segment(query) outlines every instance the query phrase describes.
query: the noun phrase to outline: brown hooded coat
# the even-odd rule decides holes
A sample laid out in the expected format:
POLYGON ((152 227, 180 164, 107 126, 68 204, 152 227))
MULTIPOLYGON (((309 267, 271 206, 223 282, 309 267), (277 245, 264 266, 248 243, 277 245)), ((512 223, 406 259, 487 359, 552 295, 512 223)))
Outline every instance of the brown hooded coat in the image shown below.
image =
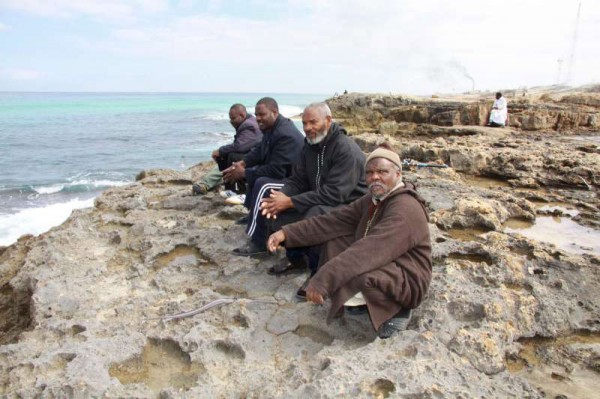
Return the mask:
POLYGON ((324 243, 318 272, 311 278, 309 286, 332 301, 328 321, 343 311, 343 304, 360 290, 366 301, 373 326, 377 330, 383 322, 391 318, 403 308, 413 309, 423 301, 430 283, 432 274, 431 246, 428 224, 428 218, 423 199, 416 192, 411 184, 407 183, 405 187, 394 191, 380 204, 372 219, 369 231, 365 234, 373 206, 371 193, 348 205, 337 209, 328 214, 311 218, 283 227, 287 247, 311 246, 324 243))

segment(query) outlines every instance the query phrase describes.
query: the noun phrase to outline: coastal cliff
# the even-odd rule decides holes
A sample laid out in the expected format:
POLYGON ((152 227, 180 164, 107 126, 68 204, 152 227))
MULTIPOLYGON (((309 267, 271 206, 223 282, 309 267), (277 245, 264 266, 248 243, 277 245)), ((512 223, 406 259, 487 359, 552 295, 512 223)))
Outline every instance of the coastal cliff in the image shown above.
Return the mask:
MULTIPOLYGON (((433 96, 429 98, 395 95, 351 93, 334 97, 328 101, 334 115, 352 133, 368 131, 375 131, 385 134, 392 134, 423 124, 442 126, 482 126, 486 124, 494 99, 494 93, 471 93, 448 97, 433 96)), ((560 86, 542 87, 525 90, 509 90, 502 93, 508 101, 509 122, 508 126, 526 131, 552 130, 556 131, 591 130, 597 131, 600 126, 600 85, 574 88, 560 86)))
POLYGON ((212 164, 202 164, 184 171, 154 170, 142 171, 134 184, 105 191, 90 209, 76 210, 65 223, 37 237, 23 236, 16 244, 0 249, 0 397, 244 397, 559 398, 587 398, 595 396, 600 370, 600 200, 598 196, 600 169, 600 138, 596 125, 600 109, 595 88, 576 91, 547 91, 523 105, 509 99, 510 126, 501 130, 482 126, 492 102, 476 98, 412 100, 399 96, 350 94, 329 100, 335 117, 345 125, 366 152, 384 140, 391 141, 403 158, 418 161, 404 170, 404 179, 414 182, 427 202, 433 246, 434 274, 428 297, 415 311, 408 330, 384 341, 377 338, 366 315, 347 315, 326 325, 326 307, 296 301, 294 295, 304 275, 270 276, 265 272, 282 254, 255 259, 232 256, 230 252, 246 238, 243 227, 233 222, 245 213, 243 207, 229 207, 216 192, 200 197, 190 196, 190 187, 212 164), (195 309, 218 299, 227 299, 219 305, 192 316, 170 321, 163 317, 195 309))

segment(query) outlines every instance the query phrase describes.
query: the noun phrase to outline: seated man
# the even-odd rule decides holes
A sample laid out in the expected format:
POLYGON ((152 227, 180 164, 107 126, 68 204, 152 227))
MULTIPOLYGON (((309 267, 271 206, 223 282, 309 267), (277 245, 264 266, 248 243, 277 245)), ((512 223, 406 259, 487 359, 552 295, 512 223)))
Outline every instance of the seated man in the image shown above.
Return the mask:
POLYGON ((272 188, 281 188, 283 179, 291 175, 292 165, 298 161, 304 140, 303 136, 290 119, 285 118, 279 114, 278 105, 274 98, 266 97, 258 101, 255 108, 255 113, 258 124, 263 133, 262 141, 254 146, 250 152, 246 154, 241 161, 233 163, 231 167, 223 171, 223 179, 227 182, 240 182, 245 178, 247 185, 247 191, 244 206, 251 211, 247 220, 240 220, 241 223, 247 223, 247 231, 251 237, 247 245, 234 250, 234 254, 238 255, 247 256, 266 252, 266 240, 267 234, 264 220, 260 225, 256 225, 256 214, 258 210, 258 200, 272 188), (258 229, 261 233, 253 234, 249 232, 258 229))
POLYGON ((229 114, 230 122, 236 131, 233 143, 222 146, 212 152, 212 158, 217 162, 217 166, 206 174, 199 183, 193 185, 192 188, 193 195, 198 195, 205 194, 222 183, 222 171, 228 168, 233 162, 241 160, 247 152, 251 150, 262 138, 262 133, 260 130, 255 117, 247 113, 245 106, 241 104, 235 104, 230 107, 229 114))
POLYGON ((416 192, 413 185, 402 181, 401 163, 398 154, 387 147, 379 147, 367 157, 366 178, 370 193, 350 204, 334 210, 329 213, 284 226, 268 238, 268 249, 274 252, 282 242, 289 248, 323 244, 318 272, 311 278, 306 290, 307 300, 319 304, 323 304, 326 297, 332 299, 328 320, 343 313, 345 303, 355 296, 363 298, 372 323, 380 338, 388 338, 394 333, 407 327, 411 309, 419 305, 426 295, 432 276, 431 245, 428 224, 428 216, 422 199, 416 192))
POLYGON ((491 110, 488 125, 492 127, 505 127, 508 115, 507 110, 507 100, 503 97, 501 92, 496 92, 496 99, 491 110))
MULTIPOLYGON (((343 127, 332 121, 331 111, 326 103, 314 103, 306 107, 302 115, 303 128, 306 135, 305 143, 298 163, 280 191, 274 191, 261 202, 262 214, 269 218, 277 217, 273 222, 273 230, 278 230, 284 225, 317 215, 326 213, 338 206, 347 204, 363 196, 367 191, 364 175, 365 171, 365 156, 360 148, 347 134, 343 127)), ((287 250, 287 258, 270 270, 269 274, 281 274, 293 268, 305 270, 304 251, 287 250)), ((307 253, 311 274, 315 274, 318 264, 319 247, 314 247, 307 253)), ((302 297, 302 290, 298 293, 302 297)), ((259 214, 258 218, 264 217, 259 214)))

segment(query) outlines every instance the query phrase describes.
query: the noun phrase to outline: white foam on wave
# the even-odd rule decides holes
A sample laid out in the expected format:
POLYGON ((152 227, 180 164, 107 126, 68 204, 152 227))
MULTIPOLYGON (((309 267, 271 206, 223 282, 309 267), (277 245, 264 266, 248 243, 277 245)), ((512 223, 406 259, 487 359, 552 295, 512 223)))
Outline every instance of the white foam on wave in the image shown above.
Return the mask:
POLYGON ((63 190, 65 186, 64 184, 54 184, 56 185, 46 186, 34 187, 33 189, 39 194, 52 194, 57 193, 63 190))
MULTIPOLYGON (((279 111, 282 116, 289 118, 299 115, 303 112, 303 108, 298 106, 288 105, 279 105, 279 111)), ((229 120, 229 113, 212 112, 207 114, 200 117, 200 119, 207 120, 216 120, 214 121, 223 120, 229 120)), ((247 107, 247 112, 254 114, 255 112, 255 107, 247 107)))
POLYGON ((228 112, 212 112, 205 115, 200 116, 201 121, 202 120, 229 120, 229 116, 228 112))
POLYGON ((80 180, 77 180, 70 183, 66 186, 72 186, 83 185, 96 188, 111 187, 119 187, 132 183, 129 181, 123 181, 101 180, 95 180, 84 179, 80 180))
POLYGON ((126 185, 132 183, 127 181, 99 180, 81 179, 68 183, 62 183, 44 186, 33 187, 33 190, 39 194, 42 195, 54 194, 62 191, 66 188, 77 186, 87 186, 94 189, 110 187, 118 187, 126 185))
POLYGON ((279 109, 280 114, 288 118, 290 118, 299 115, 303 112, 303 108, 297 106, 285 105, 281 105, 280 104, 279 109))
POLYGON ((57 203, 38 208, 24 209, 14 214, 0 215, 0 245, 6 246, 12 244, 23 234, 30 234, 37 235, 63 223, 69 216, 73 210, 85 208, 93 206, 94 198, 83 200, 76 198, 64 203, 57 203))

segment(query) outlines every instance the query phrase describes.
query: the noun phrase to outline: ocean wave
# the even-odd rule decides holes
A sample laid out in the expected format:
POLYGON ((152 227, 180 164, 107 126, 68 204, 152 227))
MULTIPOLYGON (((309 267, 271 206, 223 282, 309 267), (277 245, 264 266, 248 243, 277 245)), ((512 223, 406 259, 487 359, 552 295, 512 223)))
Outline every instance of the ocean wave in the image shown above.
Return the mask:
MULTIPOLYGON (((287 118, 290 118, 298 115, 302 113, 303 112, 303 108, 298 106, 288 105, 283 104, 285 105, 279 105, 279 113, 283 116, 287 118)), ((255 108, 253 107, 248 107, 247 110, 249 113, 254 114, 255 112, 255 108)))
POLYGON ((199 116, 198 119, 203 120, 213 120, 218 121, 225 120, 229 121, 229 116, 228 112, 214 112, 199 116))
MULTIPOLYGON (((284 104, 279 106, 279 113, 283 116, 289 118, 299 115, 303 112, 303 108, 298 106, 288 105, 284 104)), ((205 120, 211 120, 216 121, 229 120, 229 116, 228 112, 212 112, 204 115, 199 116, 198 119, 205 120)), ((247 107, 247 111, 252 114, 256 113, 255 112, 255 107, 247 107)))
POLYGON ((76 198, 67 202, 51 204, 41 207, 24 209, 12 214, 8 214, 0 215, 0 245, 9 245, 13 243, 23 234, 30 234, 37 235, 46 231, 55 226, 62 224, 69 216, 73 210, 85 208, 93 206, 94 198, 82 200, 76 198))
POLYGON ((66 183, 60 183, 49 185, 35 186, 31 187, 34 193, 41 195, 45 195, 54 194, 62 192, 74 193, 75 192, 83 192, 94 191, 112 187, 120 187, 131 183, 130 181, 116 180, 118 181, 103 179, 98 180, 92 179, 81 179, 66 183))
POLYGON ((284 116, 288 118, 290 118, 298 115, 302 113, 303 112, 303 108, 302 107, 287 105, 283 105, 279 107, 279 109, 280 113, 284 116))

